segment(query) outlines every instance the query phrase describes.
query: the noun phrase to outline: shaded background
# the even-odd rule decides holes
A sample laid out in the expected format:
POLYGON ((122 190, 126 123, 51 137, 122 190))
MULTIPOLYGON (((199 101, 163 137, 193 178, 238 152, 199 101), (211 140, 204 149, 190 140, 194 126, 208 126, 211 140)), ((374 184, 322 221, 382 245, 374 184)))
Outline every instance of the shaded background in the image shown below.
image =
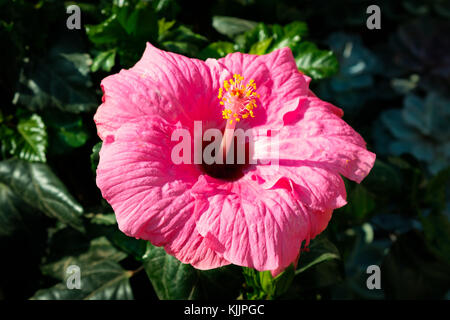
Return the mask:
POLYGON ((174 299, 199 298, 361 299, 450 299, 449 185, 450 173, 450 36, 450 3, 446 1, 307 1, 271 0, 183 1, 179 0, 131 1, 76 1, 81 9, 82 30, 67 30, 66 6, 76 2, 50 1, 0 1, 0 158, 0 299, 174 299), (100 146, 92 116, 101 101, 100 81, 106 76, 133 65, 142 55, 146 40, 163 49, 202 59, 222 56, 234 51, 263 54, 282 46, 291 47, 300 70, 313 77, 311 88, 322 99, 333 103, 344 110, 344 120, 362 135, 377 158, 374 168, 361 185, 346 180, 349 204, 335 212, 327 230, 302 253, 297 270, 291 272, 286 285, 281 281, 267 285, 265 277, 234 266, 205 272, 200 272, 165 255, 164 251, 123 235, 117 228, 112 210, 103 199, 95 184, 95 171, 100 146), (80 265, 82 272, 83 290, 67 290, 65 269, 70 264, 80 265), (368 290, 366 268, 370 265, 382 266, 382 290, 368 290), (366 8, 375 3, 381 8, 381 30, 368 30, 366 8))

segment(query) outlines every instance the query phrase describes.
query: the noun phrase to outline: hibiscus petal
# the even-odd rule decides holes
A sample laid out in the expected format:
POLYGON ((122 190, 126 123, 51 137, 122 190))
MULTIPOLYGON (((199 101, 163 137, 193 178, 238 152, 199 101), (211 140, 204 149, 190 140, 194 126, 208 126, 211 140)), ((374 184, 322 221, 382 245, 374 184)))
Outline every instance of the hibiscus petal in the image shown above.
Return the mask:
POLYGON ((304 75, 298 71, 293 55, 290 49, 286 48, 279 49, 265 55, 254 55, 238 53, 231 53, 224 58, 217 60, 233 74, 240 74, 247 80, 254 79, 257 86, 257 91, 261 96, 257 100, 258 108, 255 112, 256 118, 251 120, 253 127, 266 123, 273 125, 278 125, 282 124, 282 115, 291 110, 290 101, 295 100, 302 96, 307 96, 309 93, 309 87, 310 78, 304 75))
POLYGON ((279 166, 299 167, 304 166, 317 167, 325 169, 332 173, 340 174, 359 183, 367 176, 374 164, 376 155, 366 149, 366 144, 361 136, 340 118, 337 108, 315 97, 309 97, 301 100, 297 111, 288 116, 290 123, 276 131, 276 139, 272 136, 263 136, 258 132, 254 133, 255 138, 254 147, 254 157, 260 159, 267 159, 274 150, 279 154, 279 166))
POLYGON ((368 174, 375 161, 375 155, 367 150, 363 138, 342 120, 342 110, 317 98, 308 88, 310 78, 298 72, 292 53, 287 47, 262 56, 235 53, 217 61, 209 58, 206 62, 163 51, 148 44, 141 60, 132 68, 103 80, 104 100, 95 116, 99 136, 104 140, 97 172, 97 183, 104 197, 114 209, 120 229, 128 235, 148 240, 156 245, 163 246, 169 254, 200 269, 208 269, 232 263, 262 270, 271 270, 275 275, 297 260, 302 242, 307 242, 325 229, 334 209, 345 204, 345 187, 340 174, 359 182, 368 174), (175 165, 171 158, 171 152, 176 143, 169 138, 175 128, 183 127, 192 132, 193 120, 203 120, 203 127, 223 128, 224 124, 218 103, 217 94, 222 82, 236 73, 243 75, 247 81, 254 78, 260 95, 255 119, 244 121, 243 127, 253 127, 252 132, 276 129, 270 139, 258 134, 253 148, 256 159, 273 160, 273 148, 277 149, 277 165, 252 165, 240 180, 232 182, 226 182, 207 177, 194 165, 175 165))
POLYGON ((262 188, 267 189, 282 187, 294 193, 295 198, 297 199, 309 209, 322 212, 323 211, 331 210, 342 207, 346 204, 346 194, 345 185, 342 179, 337 173, 331 172, 322 167, 307 163, 295 162, 291 165, 281 162, 281 166, 276 169, 269 165, 259 165, 251 174, 252 179, 259 181, 262 188))
POLYGON ((165 92, 170 95, 171 99, 178 102, 180 107, 185 113, 187 119, 194 120, 211 120, 209 119, 221 120, 221 115, 219 101, 217 97, 219 88, 221 87, 221 80, 229 76, 229 72, 220 65, 216 60, 210 59, 204 61, 190 58, 174 53, 161 50, 148 43, 142 59, 132 68, 136 72, 142 74, 144 78, 150 79, 160 87, 164 88, 165 92))
POLYGON ((157 115, 172 123, 180 121, 185 125, 192 126, 193 120, 202 120, 221 121, 221 114, 217 98, 217 94, 221 79, 226 78, 229 73, 213 60, 205 62, 197 59, 190 59, 181 55, 160 50, 148 43, 145 51, 140 61, 132 68, 128 70, 122 70, 117 74, 105 78, 101 83, 104 94, 103 101, 94 118, 100 138, 105 139, 107 135, 113 134, 122 124, 144 116, 150 116, 157 115))
POLYGON ((201 235, 210 240, 210 246, 228 261, 234 264, 250 267, 259 270, 267 270, 284 269, 295 260, 299 253, 302 241, 309 237, 310 229, 310 219, 306 210, 299 205, 288 191, 284 189, 263 190, 253 182, 239 180, 241 181, 229 184, 205 182, 206 186, 197 186, 198 190, 197 197, 209 204, 204 209, 197 223, 197 229, 201 235))
POLYGON ((178 104, 168 99, 162 88, 158 88, 157 84, 148 79, 144 81, 139 74, 131 70, 123 70, 116 74, 103 79, 101 85, 104 93, 103 102, 99 107, 94 117, 99 137, 104 141, 108 135, 113 135, 119 129, 121 125, 128 122, 132 122, 142 117, 148 117, 156 115, 173 122, 182 111, 179 108, 178 104))
POLYGON ((194 166, 181 164, 176 166, 171 159, 171 150, 176 142, 171 141, 171 133, 175 128, 158 117, 150 117, 122 125, 115 134, 114 139, 104 141, 100 154, 100 160, 97 171, 97 184, 101 191, 103 196, 110 204, 114 210, 120 230, 129 236, 148 240, 158 246, 164 245, 168 251, 175 255, 181 261, 205 268, 217 267, 229 263, 207 247, 206 242, 195 229, 195 202, 190 190, 197 180, 200 171, 194 166))
POLYGON ((227 260, 223 258, 222 254, 218 253, 214 250, 215 246, 208 237, 204 237, 200 235, 196 228, 197 221, 202 210, 198 210, 208 204, 200 199, 195 200, 195 208, 188 220, 173 240, 165 246, 166 252, 174 256, 182 262, 191 264, 193 266, 198 269, 206 270, 230 264, 227 260))

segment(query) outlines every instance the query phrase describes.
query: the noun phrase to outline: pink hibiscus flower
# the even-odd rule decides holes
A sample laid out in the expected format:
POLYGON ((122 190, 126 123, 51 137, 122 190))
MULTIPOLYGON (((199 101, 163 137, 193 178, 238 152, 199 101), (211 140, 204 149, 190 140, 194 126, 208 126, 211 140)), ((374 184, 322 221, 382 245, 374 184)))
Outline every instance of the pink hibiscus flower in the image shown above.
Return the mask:
POLYGON ((166 251, 184 263, 188 263, 199 269, 211 269, 232 263, 261 270, 271 270, 274 275, 297 261, 303 240, 307 243, 326 228, 334 209, 346 205, 346 190, 340 174, 359 183, 371 171, 376 155, 367 151, 364 139, 341 119, 342 110, 316 97, 309 89, 310 78, 299 72, 290 48, 283 48, 263 56, 235 53, 218 60, 210 59, 203 61, 160 50, 148 44, 143 56, 133 68, 105 78, 101 84, 104 94, 103 101, 94 117, 99 135, 103 141, 97 173, 97 184, 103 196, 114 209, 120 230, 129 236, 147 240, 157 246, 164 246, 166 251), (249 155, 243 165, 212 165, 189 163, 175 164, 171 157, 172 150, 179 142, 172 139, 173 131, 182 128, 194 134, 194 121, 201 121, 203 128, 216 128, 225 133, 221 145, 227 153, 230 149, 230 133, 239 128, 251 131, 256 138, 252 147, 253 156, 259 159, 268 159, 268 146, 278 151, 277 165, 249 163, 249 155), (264 136, 259 133, 274 129, 275 140, 270 133, 264 136))

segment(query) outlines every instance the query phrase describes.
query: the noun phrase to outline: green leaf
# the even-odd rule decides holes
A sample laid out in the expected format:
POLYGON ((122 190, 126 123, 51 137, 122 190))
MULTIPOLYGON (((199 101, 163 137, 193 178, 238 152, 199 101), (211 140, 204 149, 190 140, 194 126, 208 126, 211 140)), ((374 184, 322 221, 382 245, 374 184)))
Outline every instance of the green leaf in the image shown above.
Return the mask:
POLYGON ((352 117, 357 117, 368 100, 381 98, 385 99, 389 97, 390 92, 389 88, 377 92, 373 90, 375 75, 385 72, 384 66, 379 58, 364 46, 360 37, 340 32, 335 32, 330 35, 326 42, 337 57, 339 64, 339 72, 327 81, 320 81, 317 93, 322 99, 331 101, 343 108, 346 113, 352 117))
POLYGON ((449 202, 448 193, 450 185, 450 167, 440 172, 429 181, 425 196, 426 203, 432 210, 426 214, 421 214, 420 218, 423 227, 426 243, 430 251, 437 257, 450 265, 450 223, 448 215, 450 207, 449 202))
POLYGON ((332 51, 319 50, 316 45, 310 42, 304 42, 303 39, 308 33, 307 25, 303 22, 296 21, 289 24, 283 27, 277 24, 271 25, 259 24, 254 28, 237 37, 236 42, 240 50, 248 52, 251 54, 265 54, 281 48, 288 47, 292 50, 298 69, 314 79, 321 79, 329 77, 338 71, 338 61, 332 51))
POLYGON ((118 43, 120 39, 126 37, 126 34, 119 22, 115 13, 99 24, 95 25, 86 25, 85 27, 87 36, 92 43, 96 45, 114 45, 118 43))
POLYGON ((441 171, 434 177, 430 180, 427 187, 426 196, 426 200, 429 205, 435 212, 439 213, 443 213, 448 205, 449 200, 447 191, 450 185, 450 167, 441 171))
POLYGON ((251 54, 255 54, 262 55, 268 53, 268 49, 270 46, 273 40, 272 38, 269 38, 262 41, 255 43, 250 49, 249 53, 251 54))
POLYGON ((193 299, 197 298, 198 292, 198 277, 195 270, 189 265, 181 263, 175 258, 165 253, 164 249, 159 247, 151 247, 149 244, 149 250, 145 257, 145 261, 144 265, 147 274, 159 299, 193 299))
POLYGON ((162 43, 162 45, 165 50, 173 52, 190 56, 194 56, 197 54, 198 48, 198 47, 192 44, 187 42, 173 41, 166 41, 162 43))
POLYGON ((30 206, 41 211, 50 217, 58 219, 62 222, 70 225, 80 231, 85 231, 81 219, 83 209, 79 203, 71 196, 64 185, 52 171, 48 166, 42 163, 31 163, 21 160, 11 159, 0 162, 0 183, 7 185, 16 196, 20 198, 30 206))
POLYGON ((379 197, 384 195, 388 197, 399 192, 402 187, 402 180, 398 168, 397 170, 392 166, 378 159, 376 159, 374 166, 371 171, 369 175, 364 179, 364 184, 369 191, 375 193, 379 197))
POLYGON ((20 135, 21 139, 18 143, 16 153, 20 159, 23 159, 29 161, 46 162, 46 158, 47 136, 46 128, 40 116, 34 113, 31 117, 27 118, 20 118, 17 128, 18 132, 20 135))
POLYGON ((31 209, 21 198, 14 194, 14 193, 8 185, 0 183, 0 237, 10 236, 22 229, 27 228, 27 220, 24 216, 35 214, 31 209))
POLYGON ((210 44, 205 48, 198 54, 198 58, 205 60, 205 59, 210 58, 218 59, 226 56, 226 55, 235 51, 233 43, 229 42, 219 41, 221 42, 215 42, 210 44))
POLYGON ((101 149, 102 145, 102 142, 100 141, 93 146, 91 156, 90 155, 91 163, 91 168, 95 175, 99 160, 99 153, 101 149))
POLYGON ((450 154, 448 146, 448 142, 450 138, 450 127, 447 125, 450 120, 450 112, 448 107, 450 100, 439 93, 433 91, 428 93, 424 100, 412 94, 407 95, 404 100, 404 105, 403 109, 392 109, 384 111, 380 117, 381 121, 386 129, 392 136, 387 146, 382 138, 378 142, 376 136, 377 149, 384 150, 389 150, 392 154, 399 155, 407 153, 426 163, 430 173, 435 174, 447 167, 450 160, 450 154))
POLYGON ((133 275, 132 271, 125 271, 120 265, 113 261, 106 260, 93 266, 83 273, 83 268, 81 271, 81 289, 68 290, 66 283, 60 283, 50 288, 38 290, 31 299, 34 300, 132 300, 133 296, 129 281, 129 278, 133 275))
POLYGON ((355 221, 360 222, 364 221, 375 208, 375 199, 373 195, 369 193, 363 185, 357 184, 354 188, 349 195, 348 203, 342 210, 347 214, 349 218, 355 221))
POLYGON ((322 262, 334 259, 340 259, 340 255, 338 250, 335 245, 331 242, 324 236, 319 236, 311 241, 307 251, 301 253, 297 268, 294 273, 297 275, 322 262))
POLYGON ((109 214, 94 214, 90 213, 85 216, 90 219, 91 224, 88 227, 87 233, 92 235, 105 236, 116 247, 122 251, 132 256, 139 261, 143 261, 147 246, 147 241, 128 236, 118 229, 115 213, 109 214))
POLYGON ((42 266, 42 272, 47 275, 51 276, 62 281, 51 288, 38 290, 31 299, 37 300, 122 300, 133 299, 133 295, 130 287, 129 278, 133 275, 132 271, 124 270, 117 262, 126 257, 127 255, 115 249, 104 237, 93 240, 88 251, 75 257, 66 257, 59 261, 42 266), (80 269, 81 288, 72 290, 68 289, 66 284, 69 275, 66 272, 69 265, 77 265, 80 269))
POLYGON ((192 45, 202 44, 206 42, 207 38, 199 34, 195 33, 190 29, 184 25, 180 25, 176 28, 171 30, 167 36, 166 39, 172 41, 180 42, 184 42, 188 43, 192 45))
POLYGON ((77 265, 82 269, 88 269, 95 265, 108 260, 116 262, 119 262, 127 257, 127 254, 118 250, 104 237, 99 237, 91 241, 87 251, 75 256, 67 256, 57 261, 44 264, 41 268, 42 273, 59 280, 64 280, 66 276, 66 270, 69 265, 77 265))
POLYGON ((338 250, 333 243, 328 240, 325 236, 321 235, 310 241, 308 249, 302 249, 299 259, 294 278, 291 285, 284 294, 279 297, 281 299, 308 299, 308 295, 312 292, 317 292, 317 290, 337 283, 343 279, 343 272, 341 271, 342 263, 341 258, 338 250))
POLYGON ((204 37, 195 33, 189 28, 183 25, 175 26, 176 21, 168 16, 162 18, 158 17, 159 13, 168 9, 174 12, 177 10, 177 4, 170 1, 114 1, 111 16, 103 22, 97 25, 86 26, 86 31, 91 42, 96 46, 98 51, 114 50, 119 57, 119 61, 122 67, 130 67, 138 61, 145 49, 145 43, 149 41, 155 45, 162 49, 179 53, 188 56, 195 57, 199 51, 199 46, 203 47, 208 40, 204 37), (166 22, 166 18, 172 20, 166 22))
MULTIPOLYGON (((259 42, 275 37, 271 27, 266 25, 262 23, 258 23, 254 28, 236 37, 236 43, 242 52, 248 52, 252 46, 259 42)), ((281 37, 277 34, 277 38, 281 37)))
POLYGON ((8 127, 5 125, 0 123, 0 145, 1 155, 3 159, 9 158, 11 156, 15 154, 17 147, 17 132, 12 128, 8 127))
POLYGON ((254 28, 257 24, 256 22, 237 18, 233 17, 221 16, 213 16, 212 20, 213 20, 212 24, 215 29, 220 33, 229 37, 232 38, 236 35, 250 30, 254 28))
POLYGON ((293 48, 293 52, 296 62, 297 66, 299 70, 316 80, 317 80, 329 77, 336 73, 338 70, 338 62, 335 56, 332 51, 319 50, 316 45, 310 42, 302 42, 293 48))
POLYGON ((55 154, 61 154, 71 152, 73 148, 78 148, 84 145, 89 137, 89 133, 83 123, 83 118, 79 115, 69 113, 65 113, 58 110, 55 110, 51 112, 44 112, 43 116, 46 124, 47 124, 50 137, 50 148, 49 152, 55 154))
POLYGON ((67 145, 73 148, 77 148, 83 146, 86 142, 88 138, 88 133, 82 129, 84 129, 81 118, 80 118, 71 123, 66 123, 65 126, 61 126, 58 132, 58 135, 63 142, 67 145))
POLYGON ((246 294, 247 298, 252 300, 257 299, 273 299, 281 295, 287 291, 290 287, 295 275, 295 269, 292 263, 285 270, 275 277, 273 277, 270 271, 258 271, 254 269, 250 268, 243 268, 243 273, 246 280, 247 286, 253 290, 246 294))
POLYGON ((16 128, 12 128, 0 123, 0 132, 1 150, 3 158, 8 158, 14 155, 21 159, 33 162, 46 162, 47 136, 46 126, 39 115, 35 114, 29 116, 19 115, 19 120, 16 128))
POLYGON ((133 238, 126 235, 118 229, 117 224, 113 231, 106 233, 107 238, 118 248, 134 257, 136 260, 141 261, 143 260, 146 252, 147 241, 140 239, 133 238))
MULTIPOLYGON (((290 39, 295 39, 295 37, 299 37, 302 38, 308 35, 308 27, 306 23, 298 21, 295 21, 291 23, 286 25, 283 29, 284 33, 284 37, 290 39)), ((299 38, 298 41, 300 40, 299 38)))
POLYGON ((103 46, 102 49, 106 46, 110 49, 121 47, 117 51, 120 56, 125 48, 132 52, 131 54, 133 57, 146 41, 156 41, 158 36, 158 22, 153 4, 147 1, 131 1, 125 0, 123 1, 114 1, 111 15, 104 21, 99 24, 86 26, 86 32, 90 41, 97 46, 103 46))
POLYGON ((103 225, 112 225, 116 226, 117 224, 116 218, 114 213, 109 213, 111 214, 93 214, 92 216, 88 216, 90 219, 91 217, 91 223, 103 225))
POLYGON ((176 0, 154 0, 156 1, 152 1, 153 6, 158 16, 171 17, 175 17, 181 9, 176 0))
POLYGON ((76 51, 74 44, 70 43, 71 39, 68 38, 51 48, 47 56, 33 64, 26 65, 25 70, 21 75, 19 80, 20 86, 14 97, 13 103, 22 105, 33 111, 43 110, 49 108, 57 108, 63 111, 75 113, 90 111, 94 110, 98 105, 95 95, 88 89, 92 84, 89 76, 90 68, 92 61, 88 54, 76 51))
POLYGON ((171 28, 171 30, 167 31, 164 36, 161 43, 162 48, 166 50, 193 57, 196 57, 199 51, 199 48, 203 46, 207 40, 204 36, 195 33, 190 29, 182 25, 180 25, 175 28, 171 28))
POLYGON ((146 1, 129 1, 126 0, 122 1, 115 1, 113 8, 113 12, 117 14, 117 17, 120 24, 124 29, 128 35, 141 39, 147 38, 149 40, 157 38, 158 26, 156 14, 151 3, 146 1))
POLYGON ((433 212, 426 216, 421 218, 424 230, 425 238, 430 251, 434 253, 438 257, 444 261, 450 266, 450 223, 447 217, 441 213, 433 212))
POLYGON ((342 269, 342 262, 336 259, 331 259, 317 264, 314 266, 295 276, 289 289, 278 298, 283 299, 295 300, 302 299, 317 299, 318 293, 325 290, 325 289, 337 284, 342 281, 344 277, 342 269))
POLYGON ((172 256, 167 254, 163 247, 155 247, 148 243, 147 252, 144 262, 145 269, 150 280, 157 295, 161 299, 206 299, 214 297, 214 299, 234 299, 238 296, 240 287, 242 282, 241 273, 236 266, 228 266, 210 270, 200 271, 187 264, 182 263, 172 256))
POLYGON ((271 27, 271 31, 275 40, 270 50, 271 51, 285 47, 289 47, 293 50, 296 44, 298 44, 308 32, 307 24, 303 22, 293 22, 283 27, 278 25, 274 25, 271 27))
POLYGON ((294 22, 283 27, 277 24, 271 25, 260 23, 254 28, 237 37, 236 40, 242 51, 251 51, 255 52, 257 47, 259 46, 264 50, 259 50, 259 52, 267 53, 284 47, 289 47, 292 49, 301 41, 308 31, 306 24, 302 22, 294 22), (272 41, 267 40, 272 38, 272 41), (261 44, 257 43, 264 42, 261 44))
POLYGON ((176 20, 170 21, 166 21, 165 18, 161 18, 163 19, 158 20, 158 41, 162 41, 167 35, 169 30, 173 27, 176 22, 176 20))
POLYGON ((94 58, 91 68, 91 71, 94 72, 101 70, 102 70, 106 72, 112 71, 111 70, 115 63, 116 53, 116 48, 109 50, 101 52, 94 58))

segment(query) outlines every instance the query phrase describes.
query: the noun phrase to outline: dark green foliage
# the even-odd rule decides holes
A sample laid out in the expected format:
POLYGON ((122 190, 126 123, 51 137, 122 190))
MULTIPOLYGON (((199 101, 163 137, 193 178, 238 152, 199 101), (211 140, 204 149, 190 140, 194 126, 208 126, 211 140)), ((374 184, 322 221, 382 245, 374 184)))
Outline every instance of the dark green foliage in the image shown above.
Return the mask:
POLYGON ((253 22, 229 17, 213 17, 213 26, 219 32, 226 35, 235 40, 235 44, 228 42, 216 42, 209 45, 205 50, 200 53, 201 57, 209 55, 216 58, 225 56, 228 52, 239 51, 254 54, 266 54, 274 50, 289 46, 293 53, 299 70, 315 79, 320 79, 328 77, 336 73, 338 67, 338 63, 335 56, 331 51, 323 50, 319 50, 315 44, 304 40, 307 35, 308 31, 307 25, 302 22, 293 22, 285 26, 276 25, 267 25, 263 23, 257 24, 253 22))
POLYGON ((211 270, 203 271, 197 270, 188 264, 184 264, 173 257, 165 253, 164 249, 160 247, 156 247, 148 244, 144 259, 144 264, 146 272, 159 299, 165 299, 234 299, 238 297, 242 279, 239 268, 235 266, 227 266, 211 270))
POLYGON ((366 9, 373 1, 349 0, 336 2, 276 0, 248 0, 206 1, 201 8, 184 0, 106 0, 77 2, 82 12, 82 30, 67 30, 66 2, 53 0, 25 1, 0 1, 0 211, 0 299, 313 299, 448 299, 450 291, 450 130, 450 42, 449 1, 386 0, 378 1, 382 13, 381 30, 367 30, 366 9), (98 137, 93 117, 102 100, 100 82, 104 77, 134 65, 141 57, 147 42, 161 49, 200 59, 221 58, 232 52, 265 54, 284 47, 291 49, 299 70, 312 78, 310 87, 317 96, 343 109, 345 121, 361 134, 378 158, 368 177, 360 185, 345 179, 348 205, 335 211, 326 231, 303 246, 298 260, 275 278, 268 272, 230 265, 213 270, 201 271, 179 261, 146 241, 129 237, 119 230, 113 210, 102 197, 95 181, 102 143, 98 137), (381 266, 381 290, 369 290, 366 285, 369 265, 381 266), (80 266, 82 290, 67 290, 69 265, 80 266))
POLYGON ((63 282, 49 288, 38 290, 31 299, 42 300, 115 300, 124 300, 133 299, 133 294, 129 283, 129 279, 134 272, 125 270, 117 263, 127 255, 117 250, 104 238, 97 238, 92 241, 88 251, 76 257, 68 256, 56 262, 51 263, 42 266, 42 273, 56 278, 63 282), (81 290, 68 290, 66 284, 67 279, 66 270, 69 265, 75 265, 80 268, 82 277, 81 290))
POLYGON ((8 121, 0 121, 0 137, 2 145, 1 151, 3 157, 16 156, 21 159, 33 162, 46 162, 46 152, 48 141, 46 126, 38 114, 34 114, 30 115, 18 115, 18 125, 8 126, 8 121))
POLYGON ((0 183, 6 188, 10 189, 15 196, 14 203, 18 197, 25 203, 33 208, 41 211, 50 217, 55 218, 81 231, 85 230, 84 229, 81 222, 81 217, 83 210, 79 203, 70 195, 63 184, 51 170, 48 166, 44 164, 27 162, 22 160, 11 159, 0 162, 0 183))
POLYGON ((95 95, 91 90, 87 90, 93 85, 90 79, 89 71, 92 61, 90 57, 87 53, 81 52, 74 44, 74 39, 68 39, 57 43, 51 48, 47 56, 41 60, 30 62, 30 65, 25 65, 19 80, 19 88, 14 97, 14 103, 24 106, 33 111, 40 111, 50 108, 57 108, 65 112, 78 113, 82 112, 93 111, 97 105, 95 95))

